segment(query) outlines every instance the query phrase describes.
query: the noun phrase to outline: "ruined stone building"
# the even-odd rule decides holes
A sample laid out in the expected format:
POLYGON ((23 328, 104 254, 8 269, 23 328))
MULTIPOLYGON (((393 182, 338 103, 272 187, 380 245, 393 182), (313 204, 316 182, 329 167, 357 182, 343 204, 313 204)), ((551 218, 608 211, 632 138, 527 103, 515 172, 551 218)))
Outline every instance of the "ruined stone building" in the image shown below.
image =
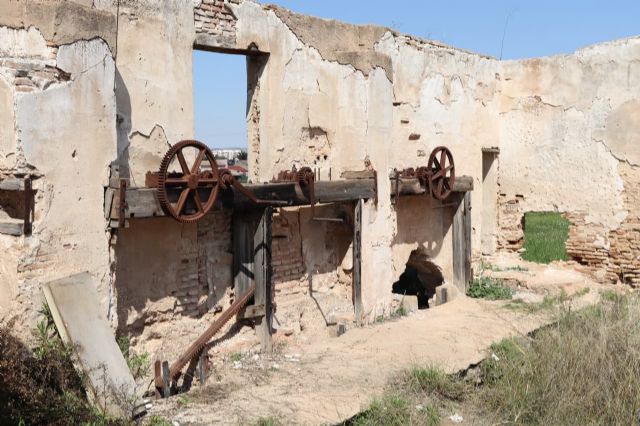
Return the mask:
MULTIPOLYGON (((571 257, 589 266, 600 280, 640 284, 640 142, 640 37, 590 46, 569 55, 506 62, 376 26, 359 26, 305 16, 246 0, 120 0, 0 1, 0 318, 20 317, 23 327, 32 327, 42 301, 41 286, 46 282, 88 270, 94 280, 104 312, 114 329, 155 354, 191 332, 189 324, 214 317, 229 304, 234 278, 233 210, 217 209, 198 222, 184 224, 167 217, 139 218, 130 213, 119 228, 110 215, 118 179, 125 179, 129 188, 144 188, 147 171, 157 171, 165 152, 178 141, 193 138, 192 51, 196 49, 247 56, 247 105, 249 175, 253 183, 268 182, 284 168, 311 166, 324 179, 340 180, 350 172, 374 171, 376 196, 361 202, 361 322, 389 313, 398 299, 391 291, 411 258, 441 274, 445 284, 454 282, 453 220, 456 208, 427 195, 393 199, 393 170, 425 165, 433 148, 446 145, 454 155, 457 175, 471 176, 471 258, 501 250, 519 250, 523 241, 522 220, 525 211, 564 212, 571 223, 567 248, 571 257)), ((313 222, 310 207, 278 209, 271 230, 275 312, 274 327, 297 333, 322 329, 339 318, 353 316, 352 282, 353 278, 353 203, 316 206, 323 216, 348 218, 342 222, 313 222)))

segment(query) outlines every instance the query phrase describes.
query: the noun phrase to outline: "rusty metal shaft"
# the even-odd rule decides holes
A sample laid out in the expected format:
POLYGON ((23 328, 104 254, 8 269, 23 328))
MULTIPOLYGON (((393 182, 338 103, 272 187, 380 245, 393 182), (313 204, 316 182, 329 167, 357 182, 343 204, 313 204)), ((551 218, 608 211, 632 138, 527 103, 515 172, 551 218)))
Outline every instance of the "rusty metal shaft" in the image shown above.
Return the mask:
POLYGON ((200 352, 216 333, 234 316, 245 306, 254 294, 256 286, 254 282, 250 288, 227 309, 185 352, 180 358, 171 365, 170 370, 170 374, 171 380, 175 381, 180 377, 182 369, 196 356, 200 353, 200 352))

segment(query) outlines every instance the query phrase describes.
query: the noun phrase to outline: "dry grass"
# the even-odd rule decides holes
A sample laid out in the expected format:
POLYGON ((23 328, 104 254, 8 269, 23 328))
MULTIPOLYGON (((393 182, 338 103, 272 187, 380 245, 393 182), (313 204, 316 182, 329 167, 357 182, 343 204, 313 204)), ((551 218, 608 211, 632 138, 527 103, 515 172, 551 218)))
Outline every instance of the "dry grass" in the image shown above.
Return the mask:
POLYGON ((360 426, 397 424, 420 425, 432 425, 455 412, 464 413, 472 424, 547 425, 625 425, 638 424, 640 411, 640 345, 640 295, 605 297, 599 305, 576 312, 562 306, 552 324, 540 330, 534 336, 503 340, 491 347, 474 380, 467 376, 447 375, 435 367, 413 367, 390 385, 384 397, 373 402, 369 408, 344 424, 360 426))
POLYGON ((564 311, 553 324, 538 332, 533 339, 508 340, 493 348, 498 360, 492 357, 485 362, 482 368, 483 385, 476 396, 476 404, 489 416, 496 416, 495 420, 510 424, 533 425, 597 424, 618 425, 637 424, 640 411, 640 395, 637 391, 640 387, 640 329, 636 326, 640 320, 640 298, 636 295, 625 297, 577 312, 564 311))

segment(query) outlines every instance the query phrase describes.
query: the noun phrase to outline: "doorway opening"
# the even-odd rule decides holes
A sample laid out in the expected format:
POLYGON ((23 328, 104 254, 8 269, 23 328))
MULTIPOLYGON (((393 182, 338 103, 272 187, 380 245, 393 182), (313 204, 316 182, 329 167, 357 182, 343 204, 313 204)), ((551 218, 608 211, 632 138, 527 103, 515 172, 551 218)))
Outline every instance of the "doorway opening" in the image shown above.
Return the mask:
POLYGON ((400 276, 399 280, 394 283, 392 287, 392 293, 407 296, 417 296, 417 301, 418 309, 427 309, 429 306, 429 301, 435 294, 437 287, 443 284, 444 280, 440 267, 433 263, 426 253, 424 249, 419 248, 412 251, 406 264, 405 270, 400 276))
POLYGON ((481 229, 481 249, 483 255, 490 255, 494 253, 496 248, 496 235, 498 184, 498 162, 499 148, 482 148, 482 206, 481 229))

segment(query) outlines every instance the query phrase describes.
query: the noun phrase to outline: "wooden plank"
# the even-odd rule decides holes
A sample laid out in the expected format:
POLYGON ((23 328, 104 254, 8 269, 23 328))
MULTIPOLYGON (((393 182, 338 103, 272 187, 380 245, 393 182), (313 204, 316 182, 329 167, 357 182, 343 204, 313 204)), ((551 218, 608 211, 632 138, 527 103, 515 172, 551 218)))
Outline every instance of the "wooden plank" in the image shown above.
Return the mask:
POLYGON ((373 170, 362 170, 360 171, 344 171, 340 174, 341 179, 348 179, 346 180, 355 179, 374 179, 375 177, 375 171, 373 170))
POLYGON ((453 274, 454 284, 461 292, 465 293, 472 278, 471 263, 471 194, 467 192, 458 196, 458 205, 453 220, 453 274))
POLYGON ((273 209, 268 206, 264 211, 256 230, 254 237, 254 272, 256 287, 254 301, 254 305, 264 305, 264 316, 257 320, 256 331, 261 342, 262 351, 266 353, 272 352, 272 298, 273 300, 272 283, 271 246, 272 238, 271 234, 273 209))
MULTIPOLYGON (((398 188, 401 195, 418 195, 425 194, 427 190, 426 186, 422 186, 417 178, 399 178, 398 188)), ((473 177, 464 175, 456 177, 453 188, 453 192, 463 192, 472 191, 474 187, 473 177)), ((391 189, 391 196, 395 195, 396 189, 396 181, 395 177, 390 177, 391 189)))
POLYGON ((25 188, 24 185, 25 180, 21 178, 8 178, 0 181, 0 190, 9 191, 24 191, 25 188))
POLYGON ((464 215, 463 219, 464 225, 464 267, 464 272, 465 294, 473 279, 473 272, 471 264, 472 252, 472 234, 471 211, 471 192, 466 192, 464 195, 464 215))
MULTIPOLYGON (((324 181, 316 182, 315 186, 316 200, 321 203, 350 202, 362 199, 366 200, 376 198, 375 179, 351 179, 339 181, 324 181)), ((307 189, 301 189, 296 183, 269 183, 267 184, 250 184, 245 186, 260 199, 271 200, 290 200, 291 206, 309 205, 309 195, 307 189)), ((159 217, 165 216, 157 198, 157 190, 153 188, 129 188, 126 195, 127 207, 126 212, 127 218, 135 218, 159 217)), ((214 208, 219 209, 225 207, 241 211, 263 209, 263 205, 257 205, 249 200, 242 194, 235 190, 227 194, 221 195, 220 200, 214 208)), ((400 195, 420 195, 426 192, 417 179, 400 179, 400 195)), ((458 176, 454 185, 454 192, 465 192, 473 189, 473 178, 469 176, 458 176)), ((117 201, 112 204, 111 219, 117 219, 117 201)), ((395 195, 395 178, 391 178, 391 194, 395 195)))
POLYGON ((245 214, 241 215, 234 215, 232 226, 233 262, 234 292, 237 297, 245 292, 252 285, 254 278, 254 246, 253 237, 255 233, 256 225, 255 215, 245 214))
MULTIPOLYGON (((315 187, 316 201, 321 203, 348 202, 375 197, 375 180, 360 179, 360 180, 316 182, 315 187)), ((160 217, 165 216, 157 197, 157 190, 153 188, 128 188, 126 192, 126 199, 127 205, 126 212, 127 218, 137 218, 160 217)), ((260 199, 267 200, 283 200, 290 201, 291 206, 309 205, 309 195, 307 190, 302 190, 296 183, 269 183, 267 184, 250 184, 244 185, 260 199)), ((257 210, 261 211, 265 206, 256 204, 234 189, 226 194, 221 194, 219 201, 213 209, 230 208, 240 211, 257 210)), ((111 210, 111 219, 118 219, 117 193, 115 194, 111 210)))
POLYGON ((24 231, 24 221, 16 219, 7 218, 0 221, 0 234, 4 234, 14 236, 19 236, 23 235, 24 231))
POLYGON ((106 413, 115 416, 132 415, 131 411, 119 405, 122 397, 131 398, 133 407, 142 402, 136 395, 137 390, 135 382, 124 358, 118 346, 112 329, 103 311, 96 288, 97 279, 87 272, 43 284, 43 291, 58 331, 63 341, 74 349, 74 357, 87 378, 86 385, 92 401, 106 413))
POLYGON ((361 283, 361 266, 362 258, 361 254, 362 244, 362 213, 364 202, 364 200, 360 200, 355 204, 353 237, 353 267, 352 300, 354 307, 355 317, 357 322, 360 323, 362 319, 363 313, 361 283))
MULTIPOLYGON (((126 213, 129 218, 153 217, 164 216, 164 214, 157 197, 157 190, 154 188, 129 188, 126 192, 126 200, 127 204, 126 213)), ((116 215, 111 218, 117 218, 118 198, 117 193, 112 213, 116 210, 116 215)))
POLYGON ((500 152, 500 148, 498 147, 484 147, 480 150, 484 153, 488 153, 499 154, 500 152))

